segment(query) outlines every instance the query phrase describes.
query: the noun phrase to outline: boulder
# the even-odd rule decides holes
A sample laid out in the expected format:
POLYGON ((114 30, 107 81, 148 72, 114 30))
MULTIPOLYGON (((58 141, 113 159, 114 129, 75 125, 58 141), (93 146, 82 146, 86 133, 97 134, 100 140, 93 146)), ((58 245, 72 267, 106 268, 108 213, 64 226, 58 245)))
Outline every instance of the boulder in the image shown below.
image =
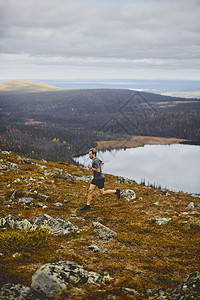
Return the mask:
POLYGON ((0 296, 0 300, 14 300, 35 299, 32 294, 31 292, 31 288, 30 287, 26 287, 19 284, 13 285, 15 284, 5 284, 1 289, 0 296))
POLYGON ((27 230, 31 228, 32 226, 32 225, 27 219, 21 220, 21 218, 12 216, 13 215, 9 215, 4 218, 0 218, 0 228, 4 228, 2 227, 7 226, 12 229, 17 228, 15 229, 20 229, 27 230))
POLYGON ((56 263, 49 263, 42 266, 32 277, 32 289, 39 293, 39 294, 44 295, 50 298, 52 298, 62 293, 62 291, 66 289, 66 284, 70 284, 74 285, 87 283, 94 284, 102 283, 112 279, 108 275, 102 276, 95 272, 88 272, 81 266, 69 261, 63 261, 56 263))
POLYGON ((73 225, 70 221, 66 221, 62 219, 59 218, 55 219, 50 216, 46 214, 42 214, 37 218, 36 219, 33 224, 33 227, 36 228, 38 227, 47 229, 49 231, 53 234, 67 234, 71 232, 79 232, 79 228, 78 227, 73 225))
POLYGON ((91 245, 88 247, 90 251, 95 252, 95 253, 100 251, 99 247, 95 245, 91 245))
POLYGON ((159 225, 163 225, 168 223, 171 219, 172 218, 162 218, 156 217, 152 220, 156 220, 154 221, 159 225))
POLYGON ((17 228, 15 229, 19 229, 28 230, 28 229, 35 230, 38 228, 42 228, 46 229, 52 233, 53 234, 67 234, 71 232, 79 232, 79 228, 78 227, 73 225, 70 221, 66 221, 59 218, 55 219, 50 216, 46 214, 42 214, 37 218, 33 220, 30 222, 26 219, 22 220, 22 219, 18 217, 14 217, 11 215, 9 215, 4 218, 0 218, 0 228, 7 226, 12 229, 17 228))
POLYGON ((127 201, 131 201, 135 199, 136 199, 136 195, 134 191, 129 189, 124 189, 126 190, 121 191, 121 198, 127 201))
POLYGON ((130 184, 130 185, 134 183, 137 183, 133 180, 128 178, 122 177, 121 176, 119 177, 118 178, 116 182, 120 184, 130 184))
POLYGON ((101 229, 95 229, 94 231, 97 233, 106 240, 113 237, 114 236, 118 235, 117 234, 116 232, 110 229, 104 225, 99 222, 93 222, 92 225, 95 226, 99 227, 101 229))
POLYGON ((187 207, 187 210, 191 211, 195 209, 195 205, 194 202, 190 202, 187 207))

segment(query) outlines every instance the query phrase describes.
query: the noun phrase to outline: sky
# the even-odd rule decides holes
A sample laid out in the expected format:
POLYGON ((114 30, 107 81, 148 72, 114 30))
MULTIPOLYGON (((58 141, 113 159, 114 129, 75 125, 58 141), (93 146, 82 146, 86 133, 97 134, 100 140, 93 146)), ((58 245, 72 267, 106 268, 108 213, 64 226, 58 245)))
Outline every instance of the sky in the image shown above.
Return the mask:
POLYGON ((102 78, 107 79, 115 78, 122 79, 161 79, 200 80, 200 0, 85 0, 0 0, 0 80, 57 79, 85 79, 89 78, 96 79, 102 78))

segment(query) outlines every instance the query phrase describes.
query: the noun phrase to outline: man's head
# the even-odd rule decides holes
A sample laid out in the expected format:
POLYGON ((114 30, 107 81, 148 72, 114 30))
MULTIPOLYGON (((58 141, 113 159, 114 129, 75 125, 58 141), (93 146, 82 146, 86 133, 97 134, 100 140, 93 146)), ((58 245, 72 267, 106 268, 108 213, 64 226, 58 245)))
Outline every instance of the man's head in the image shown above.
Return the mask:
POLYGON ((90 159, 92 159, 96 157, 97 151, 95 148, 91 148, 89 151, 89 155, 90 159))

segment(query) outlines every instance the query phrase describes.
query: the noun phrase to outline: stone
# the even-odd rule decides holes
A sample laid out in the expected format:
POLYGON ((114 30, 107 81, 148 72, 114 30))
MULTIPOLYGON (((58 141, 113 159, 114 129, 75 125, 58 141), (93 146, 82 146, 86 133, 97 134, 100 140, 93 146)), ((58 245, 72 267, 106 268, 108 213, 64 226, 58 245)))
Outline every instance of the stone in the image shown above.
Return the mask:
POLYGON ((191 211, 195 209, 195 207, 194 202, 190 202, 187 207, 187 210, 191 211))
POLYGON ((58 207, 60 206, 63 206, 63 204, 59 202, 58 202, 53 205, 58 207))
POLYGON ((30 197, 26 197, 24 198, 20 198, 18 199, 18 203, 22 203, 29 204, 35 199, 30 197))
POLYGON ((100 249, 95 245, 91 245, 87 248, 89 248, 89 250, 95 253, 98 252, 100 252, 100 249))
POLYGON ((95 229, 94 231, 97 233, 106 240, 113 237, 114 236, 118 235, 117 234, 116 232, 110 229, 104 225, 99 222, 93 222, 92 225, 95 226, 99 227, 101 229, 95 229))
POLYGON ((9 215, 4 218, 0 218, 0 228, 4 228, 2 227, 7 226, 12 229, 17 228, 15 229, 20 229, 27 230, 31 228, 32 226, 32 224, 26 219, 22 220, 18 217, 14 217, 11 215, 9 215))
POLYGON ((186 292, 191 291, 195 291, 200 292, 200 271, 196 271, 198 272, 191 273, 187 279, 181 284, 178 286, 177 290, 183 291, 186 292))
POLYGON ((56 296, 61 294, 66 288, 66 285, 69 284, 75 285, 88 283, 89 284, 95 284, 102 283, 108 280, 112 280, 106 276, 102 276, 95 272, 88 272, 81 266, 69 261, 61 261, 57 263, 49 263, 42 266, 32 277, 32 286, 31 284, 32 289, 42 295, 45 295, 50 298, 56 297, 56 296))
POLYGON ((27 299, 28 300, 35 299, 32 294, 31 292, 31 288, 30 287, 26 287, 19 284, 13 285, 15 284, 5 284, 1 289, 0 296, 0 300, 23 300, 27 299))
POLYGON ((121 176, 119 177, 118 178, 116 182, 120 184, 130 184, 130 185, 134 183, 137 183, 133 180, 128 178, 122 177, 121 176))
POLYGON ((168 223, 171 219, 172 218, 163 218, 155 217, 154 219, 157 224, 159 225, 163 225, 168 223))
POLYGON ((59 218, 55 219, 50 216, 46 214, 42 214, 37 218, 36 219, 33 224, 33 227, 37 227, 44 228, 51 232, 53 234, 67 234, 71 232, 79 232, 79 228, 78 227, 73 225, 70 221, 66 221, 59 218))
POLYGON ((17 252, 12 255, 14 256, 12 257, 17 258, 21 256, 21 254, 17 252))
POLYGON ((93 178, 93 176, 87 175, 88 176, 77 177, 79 176, 74 176, 75 180, 83 181, 88 182, 90 182, 93 178))
POLYGON ((124 189, 126 190, 121 191, 121 198, 127 201, 131 201, 135 199, 136 199, 136 195, 134 191, 129 189, 124 189))

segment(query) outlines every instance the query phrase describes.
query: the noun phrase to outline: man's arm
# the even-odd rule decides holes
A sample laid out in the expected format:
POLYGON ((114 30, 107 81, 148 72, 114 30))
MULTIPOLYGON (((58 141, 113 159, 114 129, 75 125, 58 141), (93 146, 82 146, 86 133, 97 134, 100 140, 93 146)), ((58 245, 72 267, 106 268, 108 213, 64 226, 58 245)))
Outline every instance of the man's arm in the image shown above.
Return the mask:
POLYGON ((90 165, 88 165, 88 168, 92 170, 92 171, 99 172, 100 172, 100 168, 95 168, 90 165))

